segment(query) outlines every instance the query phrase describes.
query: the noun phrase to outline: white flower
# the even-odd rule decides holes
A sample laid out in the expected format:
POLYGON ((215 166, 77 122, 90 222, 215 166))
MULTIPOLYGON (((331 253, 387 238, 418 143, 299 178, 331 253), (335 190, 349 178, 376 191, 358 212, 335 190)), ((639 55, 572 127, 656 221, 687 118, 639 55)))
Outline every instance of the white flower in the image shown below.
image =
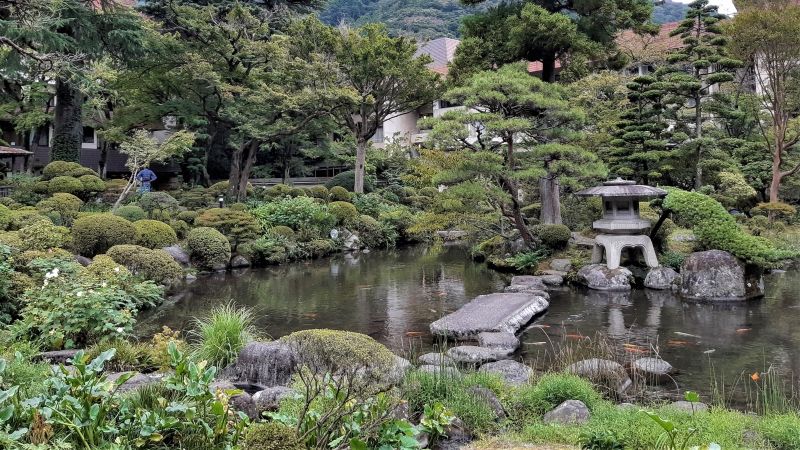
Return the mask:
POLYGON ((124 329, 122 327, 118 327, 116 330, 117 332, 121 334, 122 332, 123 334, 124 329))
POLYGON ((105 282, 101 283, 101 287, 104 288, 108 287, 107 286, 107 284, 108 283, 105 282))
POLYGON ((120 268, 119 267, 115 267, 113 270, 118 273, 120 270, 120 268))
POLYGON ((82 297, 84 293, 82 291, 78 291, 76 294, 77 297, 82 297))

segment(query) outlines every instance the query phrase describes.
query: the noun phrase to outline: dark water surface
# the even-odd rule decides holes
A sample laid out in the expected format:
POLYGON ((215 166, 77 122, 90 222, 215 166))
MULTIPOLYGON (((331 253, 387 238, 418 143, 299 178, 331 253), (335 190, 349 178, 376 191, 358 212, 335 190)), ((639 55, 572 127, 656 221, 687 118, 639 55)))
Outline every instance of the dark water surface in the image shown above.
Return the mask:
MULTIPOLYGON (((255 309, 260 332, 276 338, 300 329, 329 328, 355 331, 367 334, 398 351, 408 349, 411 344, 418 351, 431 347, 433 340, 428 332, 429 323, 455 310, 475 296, 502 290, 509 278, 470 260, 466 251, 459 247, 445 247, 438 251, 416 247, 393 251, 382 251, 308 262, 199 279, 173 301, 142 318, 139 329, 142 335, 155 333, 163 325, 180 330, 190 329, 193 318, 207 314, 213 307, 230 302, 255 309)), ((714 305, 683 302, 666 292, 637 290, 626 294, 611 294, 575 289, 552 292, 550 309, 522 334, 523 347, 520 357, 543 369, 552 362, 554 350, 566 342, 575 348, 594 345, 597 333, 603 334, 618 359, 632 359, 657 353, 680 371, 675 379, 681 389, 710 390, 712 374, 729 385, 750 382, 748 375, 773 366, 786 374, 800 374, 800 273, 789 272, 766 277, 767 297, 761 300, 744 304, 714 305)))

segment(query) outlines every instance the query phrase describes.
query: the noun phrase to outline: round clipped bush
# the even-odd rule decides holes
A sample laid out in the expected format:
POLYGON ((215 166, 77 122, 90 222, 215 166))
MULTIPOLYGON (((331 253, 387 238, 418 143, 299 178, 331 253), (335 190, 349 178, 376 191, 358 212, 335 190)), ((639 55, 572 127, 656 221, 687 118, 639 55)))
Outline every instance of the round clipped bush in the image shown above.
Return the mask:
POLYGON ((135 242, 137 245, 152 249, 167 247, 176 244, 178 240, 176 233, 170 225, 159 221, 145 219, 134 222, 134 226, 136 231, 135 242))
POLYGON ((199 213, 195 211, 180 211, 176 217, 177 220, 181 220, 185 222, 190 225, 195 223, 195 220, 199 213))
POLYGON ((117 263, 126 267, 131 273, 156 282, 156 283, 169 285, 179 282, 183 279, 183 271, 180 265, 174 260, 170 254, 163 250, 159 249, 155 250, 135 245, 119 245, 111 247, 105 254, 117 263))
POLYGON ((70 230, 62 226, 57 226, 45 221, 40 221, 19 229, 19 236, 23 243, 22 250, 44 250, 62 247, 70 242, 70 230))
POLYGON ((36 209, 53 220, 59 224, 67 226, 71 225, 84 203, 80 198, 72 194, 66 193, 55 193, 49 198, 44 199, 36 204, 36 209))
POLYGON ((571 237, 570 229, 564 225, 554 225, 540 225, 535 227, 533 231, 539 238, 546 247, 558 250, 566 247, 571 237))
POLYGON ((336 224, 342 224, 349 223, 357 218, 359 214, 356 206, 349 202, 335 201, 328 204, 328 210, 336 219, 336 224))
POLYGON ((109 256, 105 254, 101 254, 94 257, 91 264, 86 267, 86 273, 91 277, 98 280, 106 280, 115 276, 119 276, 130 275, 130 271, 123 265, 115 261, 109 256))
POLYGON ((147 214, 142 208, 134 204, 130 204, 119 207, 114 213, 114 214, 127 220, 131 222, 135 222, 147 218, 147 214))
POLYGON ((192 227, 189 224, 182 220, 174 220, 169 223, 170 226, 176 234, 179 239, 184 239, 192 227))
POLYGON ((73 246, 78 253, 85 256, 91 256, 105 252, 110 248, 116 245, 135 243, 136 229, 132 223, 122 218, 109 213, 101 213, 77 218, 72 226, 73 240, 73 246))
POLYGON ((58 161, 53 161, 43 168, 42 176, 43 180, 48 181, 60 176, 77 178, 82 176, 89 175, 97 176, 97 173, 90 169, 76 162, 58 161))
POLYGON ((335 245, 333 241, 329 239, 316 239, 311 241, 306 244, 306 248, 308 252, 312 257, 317 258, 325 256, 334 252, 335 248, 335 245))
POLYGON ((10 230, 18 230, 24 227, 40 221, 47 221, 45 222, 53 223, 51 219, 47 216, 42 214, 34 208, 30 207, 27 207, 11 211, 11 221, 7 228, 10 230))
POLYGON ((256 423, 249 427, 245 435, 242 450, 304 450, 306 447, 298 436, 294 428, 275 422, 268 422, 266 423, 256 423))
POLYGON ((106 187, 105 183, 102 179, 92 173, 91 175, 83 175, 77 178, 81 183, 83 187, 82 191, 96 193, 104 191, 106 187))
POLYGON ((138 202, 139 206, 152 218, 156 215, 170 215, 178 211, 179 205, 178 201, 168 193, 155 191, 157 192, 149 192, 142 194, 138 202))
POLYGON ((272 237, 281 237, 289 239, 294 239, 296 234, 290 227, 280 225, 270 228, 267 232, 267 234, 272 237))
POLYGON ((12 219, 11 210, 4 205, 0 204, 0 231, 6 230, 10 224, 12 219))
POLYGON ((19 235, 19 231, 9 231, 5 232, 0 232, 0 245, 7 246, 17 250, 21 249, 23 245, 23 242, 19 235))
POLYGON ((51 259, 72 260, 74 259, 71 253, 63 249, 57 248, 53 248, 46 250, 41 250, 37 249, 25 251, 14 257, 14 264, 17 270, 22 270, 35 260, 40 259, 51 259))
POLYGON ((231 248, 228 239, 216 229, 208 227, 199 227, 190 231, 187 237, 187 243, 191 257, 195 264, 202 269, 219 270, 224 270, 227 266, 231 257, 231 248))
POLYGON ((313 186, 309 188, 310 196, 316 198, 327 200, 330 194, 328 189, 324 186, 313 186))
POLYGON ((59 193, 81 194, 84 190, 83 185, 79 179, 67 176, 58 176, 48 182, 47 191, 49 194, 59 193))
POLYGON ((234 250, 240 243, 256 239, 261 235, 261 229, 260 225, 254 216, 248 212, 229 208, 213 208, 202 212, 196 217, 195 224, 202 227, 210 227, 219 231, 227 237, 234 250))
MULTIPOLYGON (((220 196, 224 197, 228 195, 230 188, 230 182, 226 180, 211 185, 207 190, 214 198, 214 204, 220 196)), ((254 191, 254 188, 249 182, 246 188, 246 193, 248 196, 252 195, 254 191)))
MULTIPOLYGON (((342 187, 349 191, 353 191, 355 182, 355 171, 346 171, 335 176, 324 185, 329 189, 330 189, 336 186, 342 187)), ((364 183, 364 192, 371 192, 374 188, 370 180, 365 178, 364 183)))
POLYGON ((292 191, 292 187, 284 184, 277 184, 272 186, 265 191, 265 196, 269 199, 275 199, 290 196, 292 191))
POLYGON ((349 202, 351 199, 351 193, 346 189, 340 186, 335 186, 330 189, 329 194, 331 200, 336 201, 342 201, 349 202))

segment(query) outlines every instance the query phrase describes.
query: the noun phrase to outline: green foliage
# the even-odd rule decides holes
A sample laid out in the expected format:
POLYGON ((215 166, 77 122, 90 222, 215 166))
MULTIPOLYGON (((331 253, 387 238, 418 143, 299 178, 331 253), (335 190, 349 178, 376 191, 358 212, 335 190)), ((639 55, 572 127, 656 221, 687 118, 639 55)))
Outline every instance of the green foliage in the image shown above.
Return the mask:
POLYGON ((255 424, 249 427, 245 435, 242 446, 243 450, 306 450, 305 446, 299 438, 295 429, 289 427, 276 422, 269 422, 255 424))
POLYGON ((36 209, 53 220, 55 217, 54 223, 66 226, 71 226, 73 222, 84 203, 80 198, 68 193, 56 193, 49 198, 42 200, 36 204, 36 209))
POLYGON ((256 337, 253 312, 245 308, 238 308, 231 304, 215 307, 206 317, 195 319, 194 328, 191 333, 194 340, 193 347, 193 355, 196 360, 203 360, 219 368, 224 368, 234 361, 242 348, 256 337))
POLYGON ((149 343, 136 343, 123 339, 114 338, 94 344, 86 349, 86 355, 89 360, 93 360, 105 352, 113 349, 115 351, 114 358, 105 365, 106 370, 115 372, 136 371, 146 371, 154 368, 154 363, 150 360, 149 343))
POLYGON ((155 191, 156 192, 151 192, 143 193, 136 203, 147 213, 149 218, 154 218, 158 219, 171 216, 178 211, 179 205, 178 201, 168 193, 155 191))
POLYGON ((107 213, 102 213, 84 217, 80 217, 75 220, 72 228, 73 246, 78 253, 85 256, 93 256, 97 254, 104 253, 113 246, 134 243, 136 238, 136 229, 134 225, 123 218, 107 213))
POLYGON ((92 170, 76 162, 60 161, 53 161, 44 167, 42 173, 42 178, 44 181, 48 181, 58 177, 68 177, 77 178, 88 175, 97 176, 97 174, 92 170))
POLYGON ((261 228, 255 217, 251 214, 245 211, 241 211, 228 208, 212 208, 201 213, 196 217, 195 222, 196 226, 215 228, 228 238, 232 248, 236 249, 238 245, 244 242, 256 239, 261 235, 261 228))
POLYGON ((328 210, 336 219, 336 225, 348 224, 353 222, 359 215, 359 212, 352 203, 341 201, 333 201, 328 206, 328 210))
POLYGON ((682 253, 671 251, 667 251, 660 256, 659 261, 663 266, 670 267, 679 271, 687 255, 682 253))
POLYGON ((39 221, 22 228, 17 232, 22 242, 22 246, 19 250, 45 250, 67 246, 71 241, 70 230, 65 227, 57 226, 45 221, 39 221))
POLYGON ((545 249, 539 249, 534 251, 519 253, 510 258, 506 258, 506 262, 513 266, 518 271, 535 270, 539 264, 549 256, 549 251, 545 249))
POLYGON ((796 433, 800 428, 800 416, 796 413, 787 413, 789 414, 768 416, 761 420, 758 427, 758 431, 778 450, 786 450, 800 448, 800 433, 796 433))
POLYGON ((230 261, 231 255, 231 248, 228 239, 221 233, 215 229, 207 227, 198 227, 190 231, 187 237, 187 245, 193 262, 201 268, 208 270, 217 270, 226 268, 230 261))
MULTIPOLYGON (((355 171, 345 171, 335 176, 325 184, 325 187, 331 190, 331 194, 334 194, 332 190, 336 187, 340 187, 349 192, 353 192, 355 180, 355 171)), ((364 188, 364 193, 374 191, 374 185, 367 179, 365 179, 364 188)), ((343 199, 340 191, 337 191, 335 200, 345 201, 349 201, 349 198, 343 199)))
POLYGON ((84 187, 80 180, 76 178, 65 176, 58 176, 49 181, 47 187, 47 192, 51 194, 58 193, 80 194, 84 192, 84 187))
POLYGON ((328 213, 326 206, 318 203, 308 197, 298 197, 296 198, 284 198, 268 203, 263 203, 255 207, 251 212, 258 220, 265 231, 275 226, 282 225, 287 226, 297 231, 304 229, 313 229, 327 234, 334 223, 334 217, 328 213))
POLYGON ((519 420, 528 420, 541 416, 567 400, 581 400, 591 411, 602 398, 590 382, 575 375, 559 373, 550 373, 542 376, 534 385, 524 386, 517 391, 514 400, 514 413, 519 420))
POLYGON ((771 202, 767 203, 759 203, 752 211, 753 214, 766 214, 769 218, 771 222, 774 218, 793 219, 797 212, 796 208, 794 206, 780 202, 771 202))
MULTIPOLYGON (((239 253, 246 256, 253 264, 258 266, 280 264, 289 260, 291 256, 289 248, 294 246, 293 241, 293 237, 289 237, 278 234, 274 235, 269 234, 254 241, 249 242, 239 247, 239 253)), ((290 230, 288 227, 282 227, 290 230)))
MULTIPOLYGON (((377 218, 382 210, 386 209, 388 206, 386 202, 382 196, 376 193, 370 193, 368 194, 357 194, 353 200, 353 203, 360 214, 365 214, 377 218)), ((435 194, 430 197, 434 197, 439 193, 434 188, 435 194)))
POLYGON ((624 446, 615 432, 610 430, 590 430, 582 434, 580 438, 581 446, 581 450, 624 450, 624 446))
POLYGON ((133 204, 128 204, 130 205, 125 205, 118 208, 113 213, 118 216, 123 218, 131 222, 135 222, 147 218, 147 214, 140 206, 133 204))
POLYGON ((149 248, 136 245, 117 245, 110 248, 106 254, 116 262, 124 266, 132 273, 160 284, 172 285, 180 282, 183 278, 183 271, 180 265, 172 258, 170 254, 160 249, 153 250, 149 248))
POLYGON ((339 201, 350 202, 352 194, 346 188, 339 186, 334 186, 330 188, 330 199, 333 201, 339 201))
POLYGON ((309 242, 305 245, 305 249, 311 257, 316 258, 322 257, 333 253, 336 249, 335 245, 333 241, 329 239, 316 239, 309 242))
POLYGON ((715 198, 728 208, 734 208, 745 211, 750 208, 755 201, 757 193, 755 189, 749 185, 747 181, 741 173, 737 172, 720 172, 718 176, 719 178, 719 189, 715 198))
POLYGON ((324 186, 311 186, 309 189, 312 197, 324 200, 328 200, 330 196, 330 193, 328 188, 324 186))
POLYGON ((9 208, 4 205, 0 204, 0 231, 5 231, 11 222, 11 212, 9 208))
POLYGON ((130 271, 122 265, 113 260, 111 257, 105 254, 101 254, 94 257, 91 264, 85 268, 87 276, 92 277, 97 280, 101 281, 108 277, 119 276, 130 276, 130 271))
POLYGON ((537 236, 546 247, 553 250, 565 249, 571 237, 571 231, 566 225, 538 225, 532 230, 535 236, 537 236))
POLYGON ((677 189, 669 189, 669 195, 664 199, 663 207, 672 213, 679 224, 685 224, 691 227, 700 244, 706 248, 724 250, 747 262, 764 267, 768 267, 774 265, 783 259, 792 257, 794 253, 775 248, 768 240, 750 235, 742 230, 737 224, 735 220, 720 203, 708 196, 694 192, 688 192, 677 189))
POLYGON ((268 229, 266 234, 271 237, 277 238, 294 239, 296 234, 290 227, 282 225, 278 225, 268 229))
POLYGON ((142 219, 133 223, 136 232, 135 239, 135 243, 140 246, 150 249, 158 249, 174 245, 178 240, 175 232, 170 225, 154 220, 142 219))

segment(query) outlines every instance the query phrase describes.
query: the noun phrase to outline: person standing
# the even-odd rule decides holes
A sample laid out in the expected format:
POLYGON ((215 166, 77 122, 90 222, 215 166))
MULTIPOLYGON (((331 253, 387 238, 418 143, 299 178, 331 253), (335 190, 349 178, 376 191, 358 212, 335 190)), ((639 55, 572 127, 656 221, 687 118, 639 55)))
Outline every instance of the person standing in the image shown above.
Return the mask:
POLYGON ((149 167, 145 167, 136 175, 136 179, 142 184, 139 188, 139 193, 151 192, 152 186, 151 184, 157 179, 156 175, 149 167))

